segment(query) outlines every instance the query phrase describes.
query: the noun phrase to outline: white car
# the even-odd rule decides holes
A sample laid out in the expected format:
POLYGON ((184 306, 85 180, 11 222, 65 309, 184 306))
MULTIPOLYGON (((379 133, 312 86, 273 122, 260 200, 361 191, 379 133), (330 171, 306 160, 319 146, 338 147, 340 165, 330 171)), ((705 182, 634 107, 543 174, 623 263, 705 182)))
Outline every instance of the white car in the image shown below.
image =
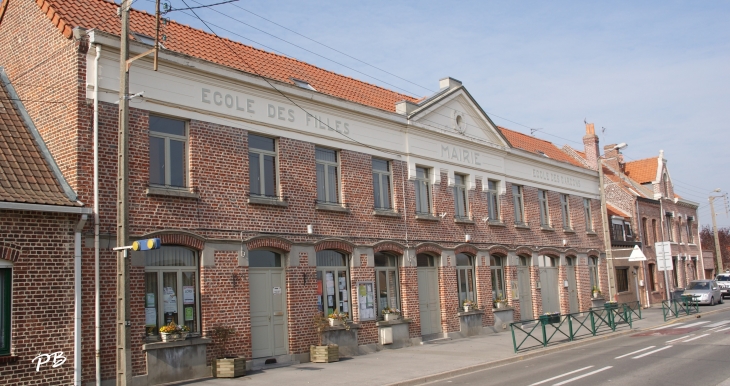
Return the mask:
POLYGON ((730 296, 730 273, 723 273, 725 274, 721 274, 717 275, 715 279, 717 283, 721 290, 722 296, 723 298, 729 296, 730 296))

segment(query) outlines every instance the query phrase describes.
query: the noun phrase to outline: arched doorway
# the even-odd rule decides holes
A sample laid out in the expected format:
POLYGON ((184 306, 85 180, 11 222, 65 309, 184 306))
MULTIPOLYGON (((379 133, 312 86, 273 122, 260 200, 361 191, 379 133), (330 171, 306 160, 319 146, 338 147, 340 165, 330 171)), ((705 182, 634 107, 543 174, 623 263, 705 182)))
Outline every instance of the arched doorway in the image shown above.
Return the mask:
POLYGON ((576 272, 576 263, 577 259, 574 257, 566 257, 566 274, 568 282, 568 292, 570 313, 575 313, 579 312, 579 306, 577 285, 576 272))
POLYGON ((438 268, 435 263, 435 258, 431 255, 422 253, 417 255, 417 269, 420 319, 421 325, 421 335, 425 336, 433 334, 441 333, 442 329, 441 324, 441 316, 438 275, 438 268))
POLYGON ((556 257, 542 255, 538 257, 542 303, 542 309, 544 313, 560 313, 560 307, 558 289, 558 258, 556 257))
POLYGON ((519 265, 516 267, 518 286, 520 313, 521 320, 529 320, 534 319, 534 312, 532 302, 531 284, 530 275, 530 258, 526 256, 519 256, 519 265))
POLYGON ((284 273, 281 254, 268 250, 253 250, 248 252, 249 260, 250 304, 252 358, 261 358, 287 354, 287 350, 285 286, 284 273))

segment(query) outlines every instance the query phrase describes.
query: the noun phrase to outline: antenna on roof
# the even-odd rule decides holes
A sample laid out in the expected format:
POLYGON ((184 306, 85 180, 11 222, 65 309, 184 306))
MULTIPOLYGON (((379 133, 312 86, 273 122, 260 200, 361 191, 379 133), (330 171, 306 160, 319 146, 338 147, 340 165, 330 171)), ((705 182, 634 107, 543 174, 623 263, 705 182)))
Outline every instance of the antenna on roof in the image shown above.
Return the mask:
POLYGON ((602 134, 605 133, 606 128, 605 127, 601 127, 602 131, 601 129, 602 134))
POLYGON ((587 120, 588 119, 584 118, 584 124, 587 124, 587 120))
POLYGON ((542 128, 530 128, 531 134, 533 137, 534 135, 534 133, 538 131, 542 130, 542 128))

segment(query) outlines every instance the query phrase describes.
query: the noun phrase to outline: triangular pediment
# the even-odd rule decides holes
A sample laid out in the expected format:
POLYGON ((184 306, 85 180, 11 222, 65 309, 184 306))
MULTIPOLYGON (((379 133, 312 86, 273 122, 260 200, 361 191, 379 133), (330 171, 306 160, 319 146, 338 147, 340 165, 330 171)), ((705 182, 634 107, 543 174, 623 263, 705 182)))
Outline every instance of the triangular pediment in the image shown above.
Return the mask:
POLYGON ((463 86, 452 90, 442 91, 431 97, 421 101, 409 117, 413 121, 421 124, 426 128, 443 133, 500 146, 510 147, 509 143, 503 136, 496 126, 471 96, 463 86))

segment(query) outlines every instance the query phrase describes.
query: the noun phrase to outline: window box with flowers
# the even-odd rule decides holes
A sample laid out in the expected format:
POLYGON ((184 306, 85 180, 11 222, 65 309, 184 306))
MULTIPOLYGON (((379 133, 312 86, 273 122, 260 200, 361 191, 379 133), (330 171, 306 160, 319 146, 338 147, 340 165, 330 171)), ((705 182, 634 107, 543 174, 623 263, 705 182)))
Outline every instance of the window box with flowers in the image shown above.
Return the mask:
POLYGON ((507 299, 506 299, 501 295, 497 295, 494 300, 494 308, 497 309, 502 309, 507 308, 507 299))
POLYGON ((168 342, 186 339, 190 331, 189 327, 182 325, 178 325, 172 322, 170 324, 162 326, 159 331, 163 342, 168 342))
POLYGON ((383 315, 384 321, 390 321, 399 320, 401 316, 400 314, 400 310, 395 308, 385 307, 385 308, 381 310, 381 314, 383 315))
POLYGON ((335 312, 328 314, 328 319, 329 325, 333 327, 347 325, 347 322, 349 318, 349 314, 348 313, 344 313, 337 311, 333 311, 335 312))
POLYGON ((462 305, 464 312, 469 312, 477 309, 476 303, 474 301, 467 299, 462 302, 462 305))

